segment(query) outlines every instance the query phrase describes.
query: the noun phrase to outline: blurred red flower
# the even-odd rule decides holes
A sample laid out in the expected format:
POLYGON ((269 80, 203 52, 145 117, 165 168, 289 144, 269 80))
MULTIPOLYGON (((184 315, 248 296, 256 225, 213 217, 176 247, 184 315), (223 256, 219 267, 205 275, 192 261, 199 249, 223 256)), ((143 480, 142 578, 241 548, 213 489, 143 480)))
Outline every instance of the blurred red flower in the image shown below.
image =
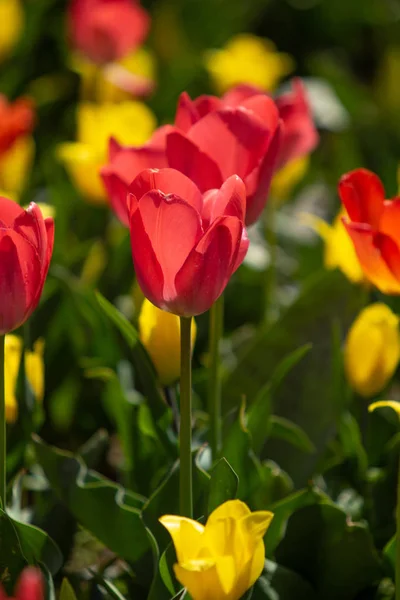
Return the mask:
POLYGON ((350 219, 343 218, 344 223, 353 243, 362 268, 367 278, 379 289, 384 293, 393 294, 400 294, 400 196, 390 200, 385 200, 385 191, 382 183, 376 174, 365 169, 357 169, 342 176, 339 183, 339 194, 350 219))
POLYGON ((32 131, 34 124, 34 109, 33 102, 27 98, 21 98, 13 102, 9 102, 5 96, 0 95, 0 156, 8 151, 18 138, 26 135, 32 131))
POLYGON ((141 44, 147 36, 150 24, 150 18, 147 12, 135 0, 71 0, 69 7, 68 18, 69 31, 72 45, 79 51, 92 61, 99 64, 103 64, 118 60, 122 58, 141 44))
POLYGON ((139 174, 131 185, 129 198, 131 242, 133 261, 137 278, 144 294, 151 302, 160 308, 181 316, 193 316, 207 311, 224 290, 232 274, 242 262, 247 251, 248 243, 244 222, 246 197, 244 184, 236 175, 229 177, 219 189, 213 189, 203 195, 193 181, 178 171, 167 168, 163 169, 148 169, 139 174))
POLYGON ((47 274, 53 249, 54 235, 54 223, 52 218, 43 219, 42 213, 37 205, 32 202, 26 211, 16 203, 9 199, 0 196, 0 335, 10 332, 22 325, 30 316, 38 304, 47 274))
MULTIPOLYGON (((27 567, 23 571, 19 579, 15 592, 15 600, 43 600, 44 597, 43 580, 40 570, 31 567, 27 567)), ((0 600, 8 600, 8 598, 0 584, 0 600)))

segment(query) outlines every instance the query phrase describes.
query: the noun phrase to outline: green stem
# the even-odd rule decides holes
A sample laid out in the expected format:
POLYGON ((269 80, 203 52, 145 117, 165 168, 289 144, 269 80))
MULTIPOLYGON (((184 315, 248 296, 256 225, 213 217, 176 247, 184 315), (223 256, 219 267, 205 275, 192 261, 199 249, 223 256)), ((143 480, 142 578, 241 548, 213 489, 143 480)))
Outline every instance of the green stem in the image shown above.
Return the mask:
POLYGON ((180 390, 180 413, 181 417, 180 422, 180 515, 190 518, 193 517, 192 463, 191 449, 192 443, 192 401, 191 378, 191 326, 192 318, 180 317, 181 344, 181 367, 180 390))
POLYGON ((396 600, 400 600, 400 456, 398 462, 398 470, 397 493, 396 518, 396 553, 395 576, 396 600))
POLYGON ((221 431, 222 422, 221 417, 221 387, 220 364, 220 342, 223 332, 224 306, 224 299, 222 294, 219 299, 213 304, 210 310, 209 345, 209 361, 208 402, 208 409, 210 424, 210 431, 209 440, 213 461, 219 457, 222 436, 221 431))
POLYGON ((0 437, 1 435, 0 444, 0 500, 2 509, 5 511, 6 507, 6 421, 5 398, 5 337, 3 334, 0 338, 0 426, 1 430, 0 437))

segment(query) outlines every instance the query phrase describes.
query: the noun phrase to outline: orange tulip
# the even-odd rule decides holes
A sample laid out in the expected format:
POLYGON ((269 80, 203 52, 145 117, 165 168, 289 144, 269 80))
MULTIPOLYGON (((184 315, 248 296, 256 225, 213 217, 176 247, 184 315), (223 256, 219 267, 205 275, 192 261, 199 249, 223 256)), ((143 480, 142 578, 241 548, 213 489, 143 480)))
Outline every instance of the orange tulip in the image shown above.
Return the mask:
POLYGON ((365 169, 358 169, 344 175, 339 182, 339 193, 350 219, 344 219, 344 223, 354 245, 360 263, 365 275, 381 292, 389 294, 400 294, 400 196, 390 200, 386 200, 383 185, 379 178, 373 173, 365 169))

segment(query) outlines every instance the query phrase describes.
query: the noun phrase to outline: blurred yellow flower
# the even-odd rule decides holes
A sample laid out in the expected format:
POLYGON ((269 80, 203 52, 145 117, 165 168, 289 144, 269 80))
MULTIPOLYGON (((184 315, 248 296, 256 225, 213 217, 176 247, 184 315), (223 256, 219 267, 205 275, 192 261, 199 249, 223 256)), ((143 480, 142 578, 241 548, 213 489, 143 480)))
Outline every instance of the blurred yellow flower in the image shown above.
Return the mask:
POLYGON ((270 194, 272 201, 279 205, 290 197, 290 195, 294 187, 299 183, 306 173, 309 165, 309 156, 303 156, 289 162, 280 169, 273 177, 271 185, 271 190, 270 194))
POLYGON ((257 511, 252 513, 246 504, 238 500, 231 500, 223 504, 211 513, 205 526, 193 520, 179 516, 167 515, 160 518, 160 522, 166 527, 172 538, 175 547, 178 563, 174 565, 175 576, 181 584, 186 587, 193 600, 238 600, 255 582, 263 570, 265 555, 263 537, 273 517, 270 511, 257 511))
POLYGON ((146 95, 153 90, 155 79, 155 59, 151 52, 143 48, 139 48, 116 63, 111 63, 101 67, 78 56, 74 56, 72 67, 81 77, 81 95, 84 100, 91 100, 99 103, 110 102, 119 102, 146 95))
MULTIPOLYGON (((161 383, 166 386, 171 384, 179 378, 180 374, 180 320, 178 316, 155 307, 146 297, 142 304, 138 320, 140 336, 141 340, 152 360, 159 377, 161 383)), ((192 319, 191 334, 193 348, 196 339, 197 327, 194 319, 192 319)))
POLYGON ((0 30, 0 61, 5 60, 10 55, 20 38, 24 24, 24 13, 21 1, 19 0, 0 0, 0 21, 1 25, 0 30))
POLYGON ((105 204, 107 200, 106 193, 98 171, 107 159, 107 149, 110 136, 114 136, 122 145, 140 145, 147 141, 156 126, 156 121, 152 112, 142 103, 135 100, 118 104, 107 103, 98 105, 89 103, 83 103, 78 106, 77 120, 78 124, 77 141, 62 144, 59 149, 59 156, 76 186, 87 200, 95 204, 105 204))
POLYGON ((229 40, 225 47, 221 49, 208 51, 205 58, 206 67, 210 74, 219 93, 223 93, 233 86, 240 84, 247 84, 256 86, 266 91, 271 91, 280 83, 281 79, 291 73, 294 67, 294 60, 287 54, 278 52, 275 45, 271 41, 249 34, 239 34, 229 40))
MULTIPOLYGON (((10 334, 5 336, 5 394, 6 422, 11 423, 16 421, 18 414, 18 403, 16 397, 16 389, 21 359, 23 340, 15 335, 10 334)), ((44 340, 37 340, 32 351, 25 351, 25 362, 26 376, 37 401, 42 402, 44 394, 44 364, 43 360, 44 344, 44 340)))
POLYGON ((378 408, 390 408, 395 411, 398 415, 400 418, 400 402, 396 401, 378 401, 376 402, 371 404, 368 408, 369 412, 372 412, 378 408))
POLYGON ((345 211, 340 211, 332 225, 317 217, 309 214, 303 215, 303 221, 309 225, 321 236, 325 243, 324 261, 326 269, 340 269, 349 280, 354 283, 360 283, 365 281, 363 273, 352 242, 343 225, 342 219, 345 215, 345 211))
POLYGON ((387 384, 395 372, 400 359, 400 342, 398 326, 400 319, 392 312, 388 306, 382 303, 375 303, 362 310, 352 325, 347 337, 344 350, 344 362, 346 374, 351 387, 359 394, 364 397, 371 397, 379 393, 387 384))
POLYGON ((35 150, 35 145, 32 136, 27 135, 17 139, 7 151, 0 156, 0 192, 17 201, 26 184, 27 178, 32 166, 35 150))

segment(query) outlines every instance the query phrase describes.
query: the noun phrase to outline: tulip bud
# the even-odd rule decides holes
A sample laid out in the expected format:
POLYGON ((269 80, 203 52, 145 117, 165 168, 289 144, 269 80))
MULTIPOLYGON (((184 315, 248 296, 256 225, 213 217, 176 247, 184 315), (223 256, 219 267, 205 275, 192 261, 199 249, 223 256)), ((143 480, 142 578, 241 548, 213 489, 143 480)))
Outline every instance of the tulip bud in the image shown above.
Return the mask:
POLYGON ((366 397, 371 397, 379 393, 386 385, 396 370, 400 357, 400 344, 398 326, 399 319, 384 303, 375 303, 364 309, 359 315, 353 324, 347 337, 344 353, 345 370, 350 384, 359 395, 366 397))
MULTIPOLYGON (((180 372, 180 320, 178 316, 159 309, 145 298, 142 305, 139 317, 139 328, 141 340, 152 360, 158 374, 160 382, 166 386, 171 384, 179 378, 180 372)), ((192 319, 191 334, 193 348, 195 342, 197 329, 194 319, 192 319)))
POLYGON ((160 522, 164 525, 171 535, 175 548, 178 562, 174 566, 176 578, 188 591, 193 600, 239 600, 260 576, 264 566, 265 552, 263 537, 274 515, 268 511, 257 511, 252 513, 246 504, 238 500, 231 500, 223 504, 211 513, 205 526, 193 520, 179 516, 167 515, 160 518, 160 522))
POLYGON ((24 12, 21 0, 0 0, 0 21, 2 25, 0 29, 0 61, 5 60, 12 52, 15 46, 19 40, 23 29, 24 21, 24 12))
POLYGON ((23 571, 19 579, 16 590, 15 596, 15 600, 44 600, 44 593, 43 578, 39 570, 31 567, 26 567, 23 571))
POLYGON ((0 220, 1 224, 0 235, 0 335, 10 332, 22 325, 30 316, 38 304, 48 271, 53 248, 54 236, 54 221, 50 218, 44 219, 39 208, 32 202, 26 211, 13 201, 0 196, 0 220))

